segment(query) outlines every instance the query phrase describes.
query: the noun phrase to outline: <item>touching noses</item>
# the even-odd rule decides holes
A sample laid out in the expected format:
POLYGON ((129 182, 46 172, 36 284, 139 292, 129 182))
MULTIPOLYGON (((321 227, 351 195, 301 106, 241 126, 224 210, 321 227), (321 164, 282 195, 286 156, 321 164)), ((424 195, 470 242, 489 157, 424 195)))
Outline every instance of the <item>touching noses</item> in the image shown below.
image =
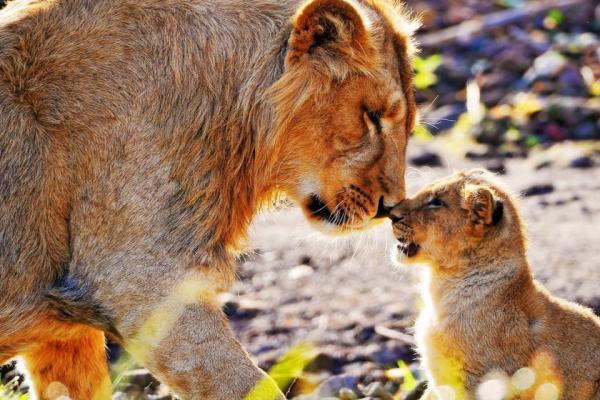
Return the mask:
POLYGON ((390 194, 382 195, 379 200, 376 218, 389 217, 392 210, 401 202, 405 199, 405 191, 403 187, 399 189, 394 193, 390 194))
POLYGON ((397 205, 390 210, 389 215, 388 215, 392 222, 393 223, 402 222, 405 218, 405 202, 403 201, 397 205))

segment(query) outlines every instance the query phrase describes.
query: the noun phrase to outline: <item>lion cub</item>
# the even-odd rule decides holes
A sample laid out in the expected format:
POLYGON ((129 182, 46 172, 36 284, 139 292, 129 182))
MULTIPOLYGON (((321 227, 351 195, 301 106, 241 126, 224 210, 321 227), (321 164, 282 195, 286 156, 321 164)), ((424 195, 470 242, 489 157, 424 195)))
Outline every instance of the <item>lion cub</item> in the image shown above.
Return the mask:
POLYGON ((492 176, 483 170, 457 174, 430 184, 414 196, 400 203, 392 212, 394 234, 400 242, 398 246, 398 257, 402 263, 422 263, 428 265, 422 291, 424 307, 415 326, 418 348, 430 383, 424 399, 498 399, 573 400, 600 399, 600 320, 588 308, 554 297, 533 279, 526 255, 526 240, 520 215, 513 197, 493 180, 492 176))

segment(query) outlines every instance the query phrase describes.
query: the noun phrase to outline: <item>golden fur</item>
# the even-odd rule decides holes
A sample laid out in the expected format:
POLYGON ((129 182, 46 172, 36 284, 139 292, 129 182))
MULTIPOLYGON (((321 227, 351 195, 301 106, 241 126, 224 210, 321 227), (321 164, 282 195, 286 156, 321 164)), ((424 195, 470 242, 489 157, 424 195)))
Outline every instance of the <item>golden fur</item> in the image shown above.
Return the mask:
POLYGON ((431 386, 424 399, 531 399, 600 400, 600 319, 589 309, 554 297, 533 279, 526 255, 526 239, 515 199, 486 172, 476 170, 466 173, 461 172, 428 185, 411 198, 404 201, 391 212, 395 235, 400 241, 398 252, 402 263, 423 263, 429 266, 423 286, 424 309, 419 317, 416 327, 418 347, 431 386))
POLYGON ((0 363, 20 354, 25 357, 38 397, 51 398, 58 381, 74 400, 109 399, 101 330, 114 336, 141 362, 185 399, 242 399, 246 393, 272 389, 256 384, 264 377, 234 338, 213 296, 234 277, 235 257, 243 247, 248 224, 258 210, 282 192, 297 202, 315 225, 334 232, 362 229, 404 197, 404 152, 416 116, 409 62, 413 24, 400 7, 383 0, 230 0, 13 0, 0 13, 0 312, 0 363))

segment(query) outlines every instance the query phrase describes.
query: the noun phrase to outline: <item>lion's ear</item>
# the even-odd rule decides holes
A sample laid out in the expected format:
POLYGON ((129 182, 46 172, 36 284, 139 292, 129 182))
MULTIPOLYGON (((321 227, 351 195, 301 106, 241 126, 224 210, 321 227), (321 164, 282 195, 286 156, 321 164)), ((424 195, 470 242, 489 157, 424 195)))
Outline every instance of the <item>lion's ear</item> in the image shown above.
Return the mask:
POLYGON ((365 26, 365 21, 356 3, 352 0, 309 0, 299 9, 293 19, 293 28, 289 42, 289 50, 286 61, 289 65, 311 57, 324 59, 353 57, 358 58, 368 58, 372 48, 367 30, 365 26))
POLYGON ((467 224, 465 229, 467 234, 476 237, 482 237, 485 231, 488 226, 497 224, 502 217, 503 209, 503 204, 499 201, 495 201, 493 193, 488 188, 472 184, 466 184, 463 189, 462 198, 462 207, 467 211, 468 219, 467 224))

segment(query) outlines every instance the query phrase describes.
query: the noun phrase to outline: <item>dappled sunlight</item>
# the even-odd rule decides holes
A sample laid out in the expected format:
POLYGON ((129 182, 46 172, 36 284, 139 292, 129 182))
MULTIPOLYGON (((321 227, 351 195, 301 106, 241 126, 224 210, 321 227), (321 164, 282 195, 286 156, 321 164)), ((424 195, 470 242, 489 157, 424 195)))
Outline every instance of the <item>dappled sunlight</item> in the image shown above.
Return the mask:
POLYGON ((511 385, 518 391, 525 391, 529 389, 534 385, 536 378, 535 371, 528 367, 524 367, 516 371, 511 378, 511 385))
POLYGON ((476 391, 477 399, 480 400, 503 400, 509 391, 509 380, 505 373, 499 371, 488 374, 483 380, 483 381, 478 387, 476 391))
POLYGON ((69 390, 65 385, 60 382, 54 381, 49 384, 44 394, 45 397, 50 400, 70 400, 69 394, 69 390))
MULTIPOLYGON (((296 379, 301 377, 306 367, 318 354, 314 346, 309 343, 300 343, 293 347, 285 354, 269 369, 268 373, 243 400, 268 400, 277 398, 280 390, 284 391, 290 387, 296 379)), ((305 392, 310 392, 312 388, 305 388, 305 392)))
POLYGON ((127 350, 140 362, 145 364, 150 354, 168 334, 183 312, 186 306, 192 304, 203 304, 218 307, 218 301, 216 289, 219 285, 218 281, 210 275, 196 271, 191 271, 171 292, 171 294, 159 305, 155 309, 142 325, 135 336, 127 341, 127 350))

